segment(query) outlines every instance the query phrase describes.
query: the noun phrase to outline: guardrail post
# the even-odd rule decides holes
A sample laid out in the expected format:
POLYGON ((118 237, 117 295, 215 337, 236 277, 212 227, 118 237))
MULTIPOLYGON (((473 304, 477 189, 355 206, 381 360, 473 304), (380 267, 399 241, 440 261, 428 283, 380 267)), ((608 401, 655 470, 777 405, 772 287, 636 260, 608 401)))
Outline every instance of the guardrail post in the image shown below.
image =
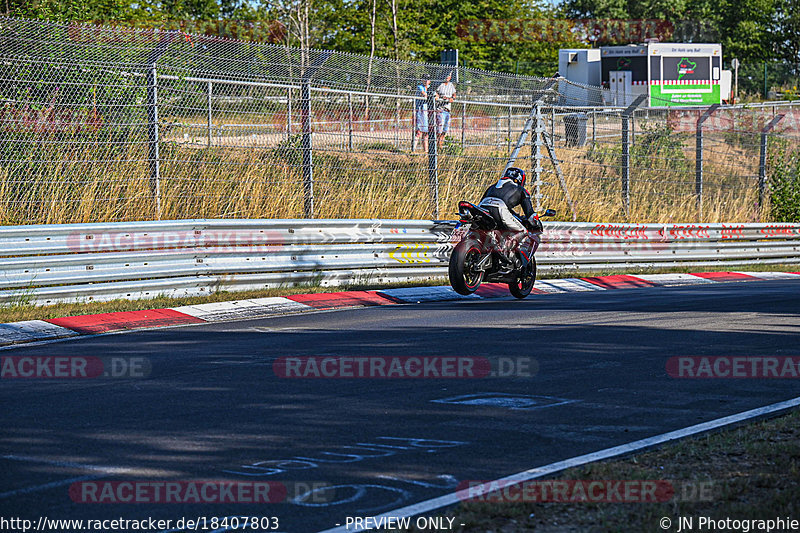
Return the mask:
POLYGON ((780 114, 776 116, 762 129, 761 134, 759 166, 759 207, 763 207, 765 203, 766 189, 767 188, 766 175, 767 143, 769 132, 784 118, 785 114, 780 114))
POLYGON ((695 188, 696 202, 698 221, 702 221, 703 203, 703 124, 720 106, 720 104, 712 104, 698 119, 696 125, 696 177, 695 188))
POLYGON ((158 96, 156 63, 152 63, 146 77, 147 85, 148 140, 148 150, 149 174, 152 193, 155 201, 156 215, 159 220, 161 217, 161 202, 160 179, 159 149, 158 96))
POLYGON ((438 157, 437 134, 438 130, 435 91, 428 91, 428 111, 429 115, 428 134, 428 175, 431 203, 431 209, 434 218, 438 218, 439 214, 439 202, 438 191, 439 187, 438 180, 438 157))
POLYGON ((353 110, 352 93, 348 93, 347 97, 348 99, 348 151, 353 152, 353 110))
POLYGON ((212 121, 212 82, 208 80, 207 85, 207 145, 210 149, 212 142, 212 130, 213 126, 212 121))
POLYGON ((303 173, 304 195, 304 218, 314 218, 313 164, 312 143, 311 106, 310 81, 303 81, 301 88, 301 112, 302 134, 303 173))
POLYGON ((626 217, 630 212, 630 131, 629 122, 636 109, 648 97, 645 93, 637 97, 632 104, 623 111, 621 116, 622 120, 622 135, 621 182, 623 207, 626 217))

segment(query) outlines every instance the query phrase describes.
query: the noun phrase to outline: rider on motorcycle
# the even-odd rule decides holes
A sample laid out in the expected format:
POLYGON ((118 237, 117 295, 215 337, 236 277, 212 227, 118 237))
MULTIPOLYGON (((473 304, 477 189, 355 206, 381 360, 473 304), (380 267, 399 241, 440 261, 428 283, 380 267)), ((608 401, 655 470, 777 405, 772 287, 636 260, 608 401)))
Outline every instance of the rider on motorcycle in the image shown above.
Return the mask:
POLYGON ((511 210, 521 205, 526 218, 532 221, 535 216, 528 191, 524 188, 526 177, 525 172, 521 169, 514 167, 509 167, 497 183, 487 188, 478 206, 488 211, 498 224, 498 229, 511 232, 503 241, 503 252, 509 267, 524 266, 529 259, 522 253, 512 254, 517 245, 527 235, 527 231, 517 216, 511 210))

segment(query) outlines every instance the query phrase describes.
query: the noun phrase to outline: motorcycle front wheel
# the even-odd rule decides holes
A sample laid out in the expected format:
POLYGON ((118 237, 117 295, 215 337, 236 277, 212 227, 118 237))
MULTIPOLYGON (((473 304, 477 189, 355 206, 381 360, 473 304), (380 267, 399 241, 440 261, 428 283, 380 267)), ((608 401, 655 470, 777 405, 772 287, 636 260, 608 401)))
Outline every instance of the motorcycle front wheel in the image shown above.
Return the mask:
POLYGON ((511 294, 518 299, 522 299, 529 295, 534 285, 536 276, 536 265, 535 258, 532 256, 526 268, 520 271, 517 281, 508 284, 511 294))
POLYGON ((481 252, 477 242, 473 240, 466 239, 456 245, 451 255, 449 263, 449 278, 452 288, 458 293, 462 295, 468 295, 474 293, 482 281, 484 272, 476 268, 481 256, 481 252))

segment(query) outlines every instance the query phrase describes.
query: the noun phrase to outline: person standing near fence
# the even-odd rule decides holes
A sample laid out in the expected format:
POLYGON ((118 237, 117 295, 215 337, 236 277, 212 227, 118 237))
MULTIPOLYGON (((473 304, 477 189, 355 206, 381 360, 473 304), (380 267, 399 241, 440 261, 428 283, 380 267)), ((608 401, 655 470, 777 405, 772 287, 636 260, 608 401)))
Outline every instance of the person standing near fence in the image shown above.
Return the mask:
POLYGON ((421 81, 416 89, 415 112, 415 119, 416 125, 415 129, 414 144, 412 151, 416 149, 417 139, 422 138, 423 150, 426 154, 428 150, 428 107, 427 102, 428 94, 427 92, 431 82, 429 74, 425 74, 421 77, 421 81))
POLYGON ((437 106, 437 148, 441 149, 442 143, 449 130, 451 117, 451 105, 456 96, 456 89, 454 85, 451 81, 453 72, 449 72, 444 82, 439 85, 436 90, 436 96, 443 100, 443 104, 437 106))

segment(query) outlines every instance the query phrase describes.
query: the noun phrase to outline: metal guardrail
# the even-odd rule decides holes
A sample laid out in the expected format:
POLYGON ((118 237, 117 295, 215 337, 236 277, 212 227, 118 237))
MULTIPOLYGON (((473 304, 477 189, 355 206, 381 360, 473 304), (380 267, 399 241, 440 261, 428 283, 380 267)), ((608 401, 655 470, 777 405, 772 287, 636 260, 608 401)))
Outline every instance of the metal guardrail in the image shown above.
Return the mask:
MULTIPOLYGON (((306 284, 336 285, 359 283, 386 283, 446 277, 454 221, 406 220, 200 220, 0 227, 0 304, 30 303, 49 304, 58 302, 205 295, 218 290, 234 291, 306 284)), ((548 222, 537 257, 540 270, 584 270, 687 266, 724 268, 747 264, 800 263, 800 224, 609 224, 548 222)))

